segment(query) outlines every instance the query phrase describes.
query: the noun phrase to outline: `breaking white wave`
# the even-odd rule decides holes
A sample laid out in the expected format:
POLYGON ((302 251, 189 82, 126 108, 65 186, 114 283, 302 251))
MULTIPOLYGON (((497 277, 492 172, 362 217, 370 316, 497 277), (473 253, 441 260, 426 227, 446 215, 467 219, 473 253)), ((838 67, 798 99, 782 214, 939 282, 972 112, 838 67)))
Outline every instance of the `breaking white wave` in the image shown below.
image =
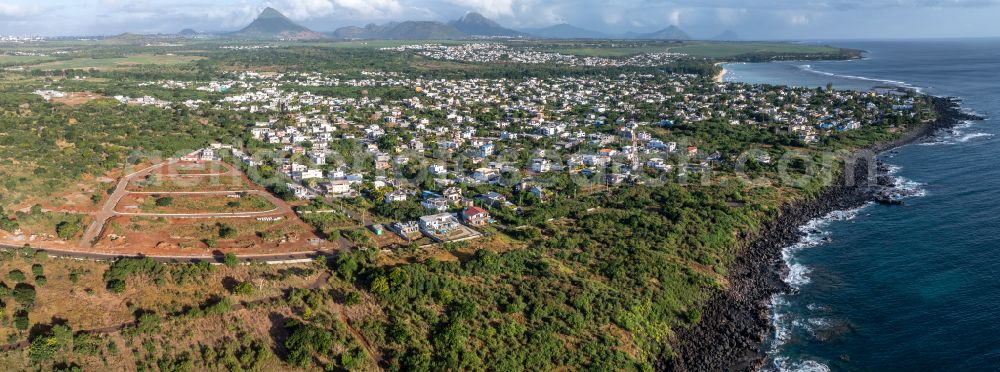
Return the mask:
POLYGON ((788 264, 789 271, 785 281, 795 288, 798 288, 805 284, 809 283, 809 279, 808 275, 811 271, 809 268, 801 264, 795 263, 793 264, 788 264))
MULTIPOLYGON (((829 367, 817 361, 810 360, 792 361, 788 356, 777 356, 777 351, 790 340, 794 330, 803 330, 811 334, 818 328, 829 327, 830 321, 825 318, 816 318, 794 319, 790 317, 793 313, 784 308, 792 306, 785 295, 774 295, 771 302, 772 309, 771 314, 771 319, 774 326, 774 332, 770 347, 770 355, 774 355, 769 365, 765 365, 763 370, 779 372, 792 371, 829 371, 829 367)), ((810 310, 821 308, 812 304, 810 304, 810 310)))
POLYGON ((892 195, 896 200, 901 199, 915 197, 923 197, 927 195, 927 191, 924 183, 914 181, 902 176, 898 176, 898 172, 903 168, 895 165, 888 165, 888 169, 887 174, 893 178, 893 183, 895 186, 893 189, 892 195))
POLYGON ((819 362, 811 360, 797 361, 791 361, 784 357, 775 359, 772 366, 775 371, 787 372, 827 372, 832 370, 827 366, 819 362))
POLYGON ((895 182, 897 191, 896 195, 901 198, 916 197, 923 197, 927 195, 927 191, 924 187, 924 184, 901 177, 897 177, 895 182))
MULTIPOLYGON (((781 348, 791 340, 794 334, 814 334, 819 329, 828 328, 831 324, 831 319, 814 316, 818 312, 825 312, 825 306, 812 303, 805 306, 811 314, 796 314, 790 299, 795 294, 780 294, 771 297, 771 320, 774 332, 769 347, 769 353, 772 357, 770 364, 763 369, 780 372, 789 371, 830 371, 829 366, 814 360, 794 360, 787 356, 779 355, 781 348)), ((848 221, 856 218, 863 209, 874 203, 870 203, 855 209, 833 211, 819 218, 813 219, 798 228, 804 234, 798 241, 782 250, 782 257, 789 270, 784 280, 794 289, 799 289, 810 282, 811 269, 798 260, 797 253, 803 249, 815 247, 832 241, 827 227, 833 221, 848 221)), ((895 185, 893 196, 899 198, 918 197, 926 195, 923 183, 917 182, 898 175, 902 168, 895 165, 888 165, 887 174, 892 178, 895 185)))
POLYGON ((832 240, 829 231, 822 230, 832 221, 843 221, 855 218, 863 207, 854 209, 841 211, 834 211, 822 217, 811 220, 804 225, 799 227, 800 232, 803 234, 799 241, 792 245, 782 249, 782 257, 789 269, 788 275, 784 279, 790 286, 797 289, 810 281, 808 276, 810 269, 796 260, 796 253, 804 249, 814 247, 823 244, 832 240))
MULTIPOLYGON (((828 327, 831 320, 820 317, 808 317, 798 318, 794 316, 789 299, 790 294, 778 294, 771 297, 771 320, 773 331, 769 347, 769 355, 774 356, 764 369, 782 372, 787 371, 830 371, 829 367, 819 362, 811 360, 798 360, 794 361, 787 357, 777 355, 781 347, 790 341, 793 334, 800 331, 811 334, 818 328, 828 327)), ((797 260, 796 255, 801 250, 821 245, 831 241, 830 232, 825 229, 831 222, 852 220, 857 217, 861 210, 872 204, 849 210, 839 210, 811 220, 798 228, 803 234, 800 240, 782 250, 782 258, 790 270, 784 279, 792 288, 798 289, 810 282, 809 275, 811 271, 808 267, 797 260)), ((810 304, 806 307, 812 312, 824 309, 822 305, 810 304)))
POLYGON ((991 137, 995 135, 988 133, 978 132, 976 133, 972 133, 963 135, 963 136, 958 139, 958 142, 963 143, 976 138, 987 137, 991 137))
POLYGON ((780 346, 785 344, 790 339, 791 331, 791 323, 786 321, 786 319, 788 313, 781 310, 790 305, 785 295, 774 295, 771 299, 771 320, 774 327, 774 332, 771 347, 772 351, 777 350, 780 346))
POLYGON ((965 143, 976 139, 993 137, 995 135, 991 133, 980 132, 968 133, 962 130, 972 128, 975 123, 972 121, 962 121, 961 123, 950 129, 938 131, 931 140, 918 144, 924 146, 947 145, 953 145, 965 143))
MULTIPOLYGON (((844 221, 854 219, 866 205, 855 209, 834 211, 822 217, 811 220, 799 228, 803 235, 798 242, 783 249, 782 258, 790 270, 784 279, 790 286, 797 289, 810 282, 809 275, 811 269, 796 260, 796 253, 804 249, 814 247, 830 241, 829 232, 823 229, 832 221, 844 221)), ((807 330, 811 330, 819 320, 803 322, 797 319, 788 318, 791 313, 786 309, 790 304, 786 295, 779 295, 772 296, 771 303, 771 319, 774 331, 771 344, 772 355, 790 339, 793 329, 808 327, 807 330)), ((777 370, 786 370, 781 368, 777 370)))
POLYGON ((922 94, 924 92, 924 88, 915 86, 905 82, 885 79, 879 79, 853 75, 839 74, 817 70, 807 63, 803 65, 798 65, 797 67, 804 71, 817 74, 845 79, 867 81, 885 84, 907 89, 910 89, 922 94))
POLYGON ((825 311, 829 308, 826 306, 813 303, 811 303, 807 305, 807 309, 811 311, 825 311))

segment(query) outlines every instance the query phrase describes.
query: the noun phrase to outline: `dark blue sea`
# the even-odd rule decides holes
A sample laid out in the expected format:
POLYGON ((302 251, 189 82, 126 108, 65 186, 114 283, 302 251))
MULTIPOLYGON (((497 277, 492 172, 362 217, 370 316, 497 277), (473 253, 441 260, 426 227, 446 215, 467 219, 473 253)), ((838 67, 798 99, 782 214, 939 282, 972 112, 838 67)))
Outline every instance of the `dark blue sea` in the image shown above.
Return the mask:
POLYGON ((987 120, 966 123, 951 132, 943 132, 928 143, 909 145, 883 157, 903 186, 917 191, 917 195, 906 199, 904 206, 869 205, 856 210, 836 212, 801 228, 809 235, 783 252, 792 274, 786 279, 797 291, 773 298, 772 317, 776 330, 765 347, 771 354, 766 370, 967 371, 1000 371, 1000 139, 997 118, 1000 114, 1000 39, 970 39, 966 40, 880 41, 830 41, 831 45, 868 50, 863 60, 840 62, 794 62, 728 65, 726 80, 817 87, 832 83, 835 89, 867 89, 879 85, 909 86, 928 94, 960 97, 964 108, 984 116, 987 120))

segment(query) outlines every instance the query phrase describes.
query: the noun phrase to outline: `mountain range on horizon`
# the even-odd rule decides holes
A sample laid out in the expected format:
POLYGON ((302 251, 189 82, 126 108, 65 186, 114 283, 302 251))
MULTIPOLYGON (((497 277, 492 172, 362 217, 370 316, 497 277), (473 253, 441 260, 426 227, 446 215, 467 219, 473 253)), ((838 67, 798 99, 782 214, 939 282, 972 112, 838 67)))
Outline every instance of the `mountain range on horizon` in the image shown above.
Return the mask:
MULTIPOLYGON (((555 39, 638 39, 661 40, 693 40, 691 36, 674 24, 660 30, 646 33, 631 32, 615 35, 582 28, 566 23, 540 28, 529 28, 517 30, 506 27, 476 12, 470 12, 459 19, 446 23, 434 21, 414 21, 392 22, 379 25, 371 24, 362 27, 356 26, 341 27, 331 32, 325 33, 314 31, 293 21, 274 8, 268 6, 247 26, 237 31, 217 33, 200 33, 188 28, 175 35, 185 37, 202 37, 209 36, 256 39, 315 40, 323 39, 362 40, 384 39, 393 40, 457 39, 474 38, 532 38, 555 39)), ((729 41, 737 40, 738 36, 732 30, 726 30, 710 40, 729 41)))

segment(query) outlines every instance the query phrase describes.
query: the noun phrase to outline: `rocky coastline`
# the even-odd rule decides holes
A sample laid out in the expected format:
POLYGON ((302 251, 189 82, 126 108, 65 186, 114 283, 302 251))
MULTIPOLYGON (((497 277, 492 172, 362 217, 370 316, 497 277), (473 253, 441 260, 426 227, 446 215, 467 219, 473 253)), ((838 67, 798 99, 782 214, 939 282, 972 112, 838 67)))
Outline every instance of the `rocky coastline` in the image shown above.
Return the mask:
POLYGON ((892 186, 885 167, 876 161, 875 155, 928 137, 940 130, 951 128, 964 121, 982 119, 961 111, 957 100, 952 98, 933 97, 937 119, 912 130, 897 140, 879 144, 856 152, 854 161, 848 163, 837 182, 825 188, 817 198, 785 206, 777 218, 765 224, 758 235, 753 237, 730 269, 729 288, 715 294, 702 311, 702 320, 692 328, 677 329, 674 345, 675 355, 656 369, 671 371, 751 371, 761 369, 767 357, 762 347, 772 329, 770 318, 770 303, 772 296, 792 290, 783 280, 789 269, 780 255, 783 248, 795 243, 802 236, 799 227, 811 220, 837 210, 853 209, 874 201, 883 202, 884 190, 892 186))

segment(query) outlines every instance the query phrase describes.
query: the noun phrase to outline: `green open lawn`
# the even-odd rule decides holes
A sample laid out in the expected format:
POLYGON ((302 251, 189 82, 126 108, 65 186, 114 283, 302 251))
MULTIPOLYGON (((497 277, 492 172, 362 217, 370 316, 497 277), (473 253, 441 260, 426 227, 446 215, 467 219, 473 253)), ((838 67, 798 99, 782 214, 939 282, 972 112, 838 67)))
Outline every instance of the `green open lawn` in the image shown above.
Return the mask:
POLYGON ((0 65, 23 64, 28 64, 51 60, 53 59, 52 57, 42 56, 26 56, 4 55, 0 55, 0 65))
POLYGON ((671 48, 669 51, 688 54, 693 57, 712 58, 726 58, 751 53, 784 53, 807 54, 836 53, 838 49, 830 47, 789 43, 767 42, 696 42, 694 43, 685 43, 685 45, 671 48))
POLYGON ((117 58, 77 58, 69 60, 43 63, 35 67, 46 70, 51 69, 55 70, 62 69, 108 69, 123 68, 138 65, 174 65, 187 63, 201 59, 203 57, 179 55, 171 55, 138 54, 125 57, 117 58))

